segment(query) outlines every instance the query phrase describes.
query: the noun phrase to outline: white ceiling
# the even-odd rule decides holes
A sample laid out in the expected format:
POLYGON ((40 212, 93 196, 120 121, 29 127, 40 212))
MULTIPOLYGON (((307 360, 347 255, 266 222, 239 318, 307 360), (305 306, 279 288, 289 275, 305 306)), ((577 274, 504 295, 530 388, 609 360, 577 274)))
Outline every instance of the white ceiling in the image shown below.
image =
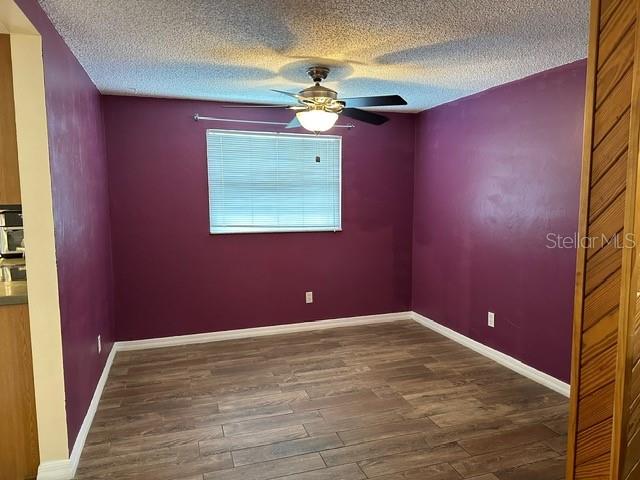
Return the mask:
POLYGON ((343 97, 400 93, 408 102, 408 106, 394 110, 418 111, 587 56, 589 0, 115 0, 40 0, 41 4, 102 93, 264 103, 287 103, 287 97, 269 91, 270 87, 294 92, 311 84, 305 73, 306 67, 316 63, 335 66, 326 85, 337 90, 343 97))

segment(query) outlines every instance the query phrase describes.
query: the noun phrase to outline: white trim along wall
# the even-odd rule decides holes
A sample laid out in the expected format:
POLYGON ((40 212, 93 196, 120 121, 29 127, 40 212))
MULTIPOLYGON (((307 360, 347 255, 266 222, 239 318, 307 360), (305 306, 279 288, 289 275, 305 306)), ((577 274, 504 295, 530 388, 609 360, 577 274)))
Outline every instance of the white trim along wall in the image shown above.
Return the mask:
POLYGON ((512 357, 465 336, 413 311, 412 314, 412 319, 418 323, 486 357, 491 359, 500 364, 568 398, 570 394, 570 385, 530 366, 512 357))

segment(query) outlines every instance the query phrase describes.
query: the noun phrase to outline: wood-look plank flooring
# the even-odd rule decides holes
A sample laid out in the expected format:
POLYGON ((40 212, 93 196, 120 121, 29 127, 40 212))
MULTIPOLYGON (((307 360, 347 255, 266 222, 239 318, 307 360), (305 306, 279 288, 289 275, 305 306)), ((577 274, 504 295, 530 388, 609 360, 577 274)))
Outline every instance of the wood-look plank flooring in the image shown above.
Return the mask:
POLYGON ((564 478, 568 401, 563 397, 415 323, 407 321, 121 353, 117 355, 78 467, 77 479, 234 480, 352 480, 371 478, 379 480, 455 480, 468 477, 477 480, 558 480, 564 478))

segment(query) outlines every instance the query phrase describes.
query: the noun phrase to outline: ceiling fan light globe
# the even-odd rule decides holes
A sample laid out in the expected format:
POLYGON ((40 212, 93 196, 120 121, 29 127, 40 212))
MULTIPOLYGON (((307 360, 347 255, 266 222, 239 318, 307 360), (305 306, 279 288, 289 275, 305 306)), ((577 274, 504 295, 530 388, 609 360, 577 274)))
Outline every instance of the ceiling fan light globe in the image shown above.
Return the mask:
POLYGON ((327 131, 335 125, 339 115, 334 112, 329 112, 322 110, 307 110, 295 113, 298 119, 303 128, 315 133, 327 131))

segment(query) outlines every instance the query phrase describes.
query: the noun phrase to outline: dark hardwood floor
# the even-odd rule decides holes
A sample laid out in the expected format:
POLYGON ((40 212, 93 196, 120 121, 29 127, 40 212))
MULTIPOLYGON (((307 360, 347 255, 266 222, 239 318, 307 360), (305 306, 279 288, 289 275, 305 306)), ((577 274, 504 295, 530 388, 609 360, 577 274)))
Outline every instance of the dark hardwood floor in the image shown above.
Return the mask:
POLYGON ((556 480, 564 478, 567 413, 567 399, 415 323, 408 321, 122 353, 117 355, 80 462, 77 479, 222 480, 350 480, 372 478, 379 480, 450 480, 468 478, 479 480, 556 480))

